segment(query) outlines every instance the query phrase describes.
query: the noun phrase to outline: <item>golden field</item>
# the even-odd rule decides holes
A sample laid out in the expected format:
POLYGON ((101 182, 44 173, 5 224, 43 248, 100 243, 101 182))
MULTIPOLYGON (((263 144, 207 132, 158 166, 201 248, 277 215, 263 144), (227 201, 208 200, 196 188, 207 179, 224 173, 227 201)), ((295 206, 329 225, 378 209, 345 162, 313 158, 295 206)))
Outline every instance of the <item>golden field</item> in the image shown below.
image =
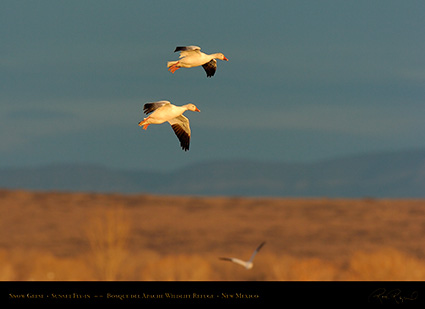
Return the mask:
POLYGON ((165 196, 15 191, 0 190, 0 280, 254 280, 425 280, 425 200, 351 199, 329 199, 325 198, 305 199, 165 196), (222 255, 247 259, 262 240, 267 243, 256 257, 253 270, 247 270, 235 264, 219 260, 222 255))

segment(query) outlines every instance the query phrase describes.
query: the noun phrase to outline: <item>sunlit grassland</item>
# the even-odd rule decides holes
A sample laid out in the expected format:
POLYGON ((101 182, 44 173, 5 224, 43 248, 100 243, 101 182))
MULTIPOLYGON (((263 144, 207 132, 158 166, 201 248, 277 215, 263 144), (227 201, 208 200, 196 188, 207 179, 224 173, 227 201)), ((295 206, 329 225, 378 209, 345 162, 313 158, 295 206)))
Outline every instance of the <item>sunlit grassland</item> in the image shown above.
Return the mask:
POLYGON ((45 193, 18 191, 2 191, 0 195, 0 280, 162 280, 264 280, 281 281, 320 280, 425 280, 425 203, 421 200, 383 200, 367 199, 349 200, 327 199, 274 199, 171 197, 140 195, 45 193), (267 243, 256 257, 253 270, 247 270, 235 264, 219 260, 218 256, 233 256, 248 259, 255 247, 264 239, 267 243))
POLYGON ((214 258, 197 255, 175 255, 161 256, 151 253, 137 255, 120 265, 119 271, 115 272, 115 266, 121 261, 122 251, 111 259, 119 257, 117 261, 105 262, 110 263, 110 270, 103 264, 93 268, 92 262, 94 257, 89 254, 71 258, 54 257, 50 254, 35 251, 29 252, 16 251, 12 252, 0 251, 0 280, 4 281, 27 280, 41 281, 46 280, 140 280, 181 281, 194 280, 198 281, 221 280, 261 280, 284 281, 299 281, 372 280, 421 280, 425 280, 425 264, 422 260, 392 249, 383 249, 373 252, 357 252, 345 263, 331 262, 317 258, 297 258, 289 256, 278 256, 268 253, 264 254, 254 269, 248 271, 235 265, 221 265, 214 258))

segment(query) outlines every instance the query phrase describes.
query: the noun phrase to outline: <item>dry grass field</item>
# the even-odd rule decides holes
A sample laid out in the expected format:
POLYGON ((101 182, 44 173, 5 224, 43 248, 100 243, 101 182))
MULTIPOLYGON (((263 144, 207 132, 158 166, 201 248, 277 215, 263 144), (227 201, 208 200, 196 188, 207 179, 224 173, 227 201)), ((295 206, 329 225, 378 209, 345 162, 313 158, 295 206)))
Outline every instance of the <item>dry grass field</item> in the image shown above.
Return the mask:
POLYGON ((36 192, 0 190, 0 280, 376 280, 425 280, 425 200, 348 199, 288 199, 221 197, 187 197, 80 193, 36 192), (219 256, 232 256, 247 259, 262 240, 267 242, 255 259, 254 268, 249 271, 235 264, 219 260, 219 256))

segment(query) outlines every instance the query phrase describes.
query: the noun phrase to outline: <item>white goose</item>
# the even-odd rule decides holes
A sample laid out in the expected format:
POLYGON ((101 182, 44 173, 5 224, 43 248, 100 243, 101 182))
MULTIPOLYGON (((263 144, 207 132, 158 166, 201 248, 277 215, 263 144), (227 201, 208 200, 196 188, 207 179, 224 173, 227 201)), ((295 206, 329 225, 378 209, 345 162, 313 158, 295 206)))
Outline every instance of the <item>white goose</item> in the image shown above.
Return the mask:
POLYGON ((217 61, 214 59, 218 59, 228 61, 228 59, 221 53, 216 53, 208 55, 200 51, 202 49, 197 46, 180 46, 175 48, 175 52, 180 51, 180 60, 176 61, 171 61, 167 62, 167 66, 169 71, 173 73, 177 70, 182 67, 187 68, 202 66, 206 72, 208 78, 214 75, 217 67, 217 61))
POLYGON ((190 132, 189 120, 182 114, 187 110, 199 112, 201 111, 193 104, 188 104, 181 106, 176 106, 172 104, 168 101, 156 101, 158 102, 146 103, 143 108, 145 114, 153 113, 139 122, 138 126, 143 126, 143 129, 146 130, 150 124, 160 124, 168 121, 174 131, 180 142, 182 149, 186 151, 189 150, 191 131, 190 132))
POLYGON ((234 263, 238 264, 249 270, 253 268, 253 262, 254 258, 259 251, 263 246, 265 243, 266 242, 262 242, 253 253, 248 261, 244 261, 240 259, 236 258, 234 258, 220 257, 221 260, 230 261, 234 263))

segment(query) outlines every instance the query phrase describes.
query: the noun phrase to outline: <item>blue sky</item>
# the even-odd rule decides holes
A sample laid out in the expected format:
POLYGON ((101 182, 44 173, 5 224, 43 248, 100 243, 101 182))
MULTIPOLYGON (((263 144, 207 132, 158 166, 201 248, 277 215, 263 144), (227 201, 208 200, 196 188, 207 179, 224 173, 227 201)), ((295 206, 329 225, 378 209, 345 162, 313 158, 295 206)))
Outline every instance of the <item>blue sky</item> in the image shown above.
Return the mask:
POLYGON ((247 159, 290 162, 311 161, 351 154, 425 147, 425 17, 425 3, 421 1, 184 1, 76 1, 1 1, 0 10, 0 167, 45 165, 51 163, 95 163, 118 168, 167 170, 202 161, 224 159, 247 159), (190 152, 183 152, 169 125, 150 126, 145 132, 136 125, 142 118, 143 103, 164 99, 178 105, 193 103, 203 112, 185 114, 191 121, 192 137, 190 152), (206 53, 223 52, 230 62, 219 61, 216 75, 209 80, 201 68, 182 69, 173 74, 167 71, 166 62, 179 56, 173 52, 177 45, 199 45, 206 53))

